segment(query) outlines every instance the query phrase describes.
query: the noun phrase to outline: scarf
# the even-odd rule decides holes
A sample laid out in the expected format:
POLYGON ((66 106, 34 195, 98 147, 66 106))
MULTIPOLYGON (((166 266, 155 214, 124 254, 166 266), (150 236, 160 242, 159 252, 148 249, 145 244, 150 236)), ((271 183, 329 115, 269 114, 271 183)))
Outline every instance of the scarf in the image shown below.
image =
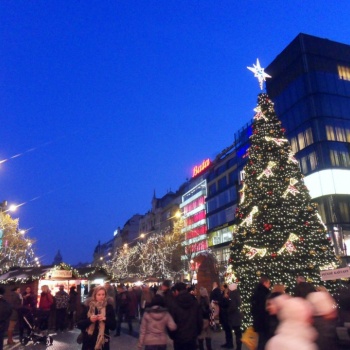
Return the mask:
MULTIPOLYGON (((104 334, 105 330, 105 321, 98 321, 91 324, 90 325, 87 329, 87 333, 91 336, 94 332, 97 322, 98 324, 98 334, 97 339, 94 350, 100 350, 102 349, 105 342, 104 334)), ((107 302, 105 301, 101 302, 97 302, 93 300, 89 303, 89 310, 87 315, 89 319, 91 316, 96 314, 96 309, 98 310, 98 314, 103 315, 101 316, 106 317, 106 308, 107 302)))

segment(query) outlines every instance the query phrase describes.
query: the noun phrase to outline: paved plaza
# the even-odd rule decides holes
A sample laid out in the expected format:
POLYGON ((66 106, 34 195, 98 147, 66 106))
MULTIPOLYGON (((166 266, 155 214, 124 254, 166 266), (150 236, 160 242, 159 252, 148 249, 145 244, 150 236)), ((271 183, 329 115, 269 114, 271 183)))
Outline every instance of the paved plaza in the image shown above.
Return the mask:
MULTIPOLYGON (((44 349, 53 350, 80 350, 82 346, 76 343, 76 339, 80 332, 77 328, 75 330, 56 333, 50 333, 54 339, 53 345, 48 347, 46 345, 39 343, 35 345, 31 342, 24 346, 18 343, 16 345, 4 345, 4 350, 12 349, 15 350, 40 350, 44 349)), ((139 332, 139 325, 136 320, 133 325, 135 330, 132 335, 128 334, 127 326, 125 323, 122 327, 121 337, 114 337, 114 331, 111 338, 111 350, 136 350, 139 332)), ((215 350, 219 350, 221 344, 225 343, 224 331, 213 333, 212 341, 213 349, 215 350)), ((173 350, 172 342, 169 338, 167 350, 173 350)), ((242 350, 249 350, 243 346, 242 350)), ((6 338, 4 344, 6 344, 7 339, 6 338)), ((17 335, 15 339, 17 342, 17 335)))

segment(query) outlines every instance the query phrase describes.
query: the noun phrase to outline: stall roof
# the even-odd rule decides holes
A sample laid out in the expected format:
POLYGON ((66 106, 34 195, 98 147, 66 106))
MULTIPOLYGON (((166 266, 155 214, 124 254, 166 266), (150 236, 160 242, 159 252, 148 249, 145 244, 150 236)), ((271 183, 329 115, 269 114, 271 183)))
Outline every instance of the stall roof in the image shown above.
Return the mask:
POLYGON ((72 270, 72 277, 67 279, 86 279, 90 280, 100 278, 106 279, 110 277, 107 271, 99 267, 87 267, 79 268, 75 269, 65 264, 61 264, 59 265, 53 265, 37 267, 16 267, 12 268, 8 271, 0 276, 0 284, 19 283, 24 283, 43 278, 52 270, 72 270))

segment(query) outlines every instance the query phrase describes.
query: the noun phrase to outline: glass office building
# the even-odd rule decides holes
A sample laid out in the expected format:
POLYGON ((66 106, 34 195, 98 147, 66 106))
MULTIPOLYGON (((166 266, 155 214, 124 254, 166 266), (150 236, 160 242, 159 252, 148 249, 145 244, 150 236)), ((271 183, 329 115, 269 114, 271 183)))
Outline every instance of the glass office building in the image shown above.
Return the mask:
POLYGON ((304 34, 299 34, 275 59, 265 70, 272 78, 267 80, 266 85, 267 92, 275 104, 275 109, 298 160, 313 201, 317 202, 320 214, 327 226, 329 234, 335 245, 336 254, 342 257, 345 262, 350 263, 350 124, 350 46, 324 39, 304 34))

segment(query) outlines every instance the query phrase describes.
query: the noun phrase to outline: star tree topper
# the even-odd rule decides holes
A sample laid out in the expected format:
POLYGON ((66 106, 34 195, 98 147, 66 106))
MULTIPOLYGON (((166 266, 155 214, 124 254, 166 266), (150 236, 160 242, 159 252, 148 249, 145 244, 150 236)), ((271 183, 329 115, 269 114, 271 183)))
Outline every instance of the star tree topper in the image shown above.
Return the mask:
POLYGON ((271 78, 271 76, 264 72, 264 68, 261 67, 260 64, 259 60, 257 58, 257 61, 256 65, 254 64, 253 63, 253 67, 247 67, 248 69, 254 73, 254 77, 257 77, 259 82, 260 88, 262 91, 263 87, 263 82, 266 81, 266 78, 271 78))

